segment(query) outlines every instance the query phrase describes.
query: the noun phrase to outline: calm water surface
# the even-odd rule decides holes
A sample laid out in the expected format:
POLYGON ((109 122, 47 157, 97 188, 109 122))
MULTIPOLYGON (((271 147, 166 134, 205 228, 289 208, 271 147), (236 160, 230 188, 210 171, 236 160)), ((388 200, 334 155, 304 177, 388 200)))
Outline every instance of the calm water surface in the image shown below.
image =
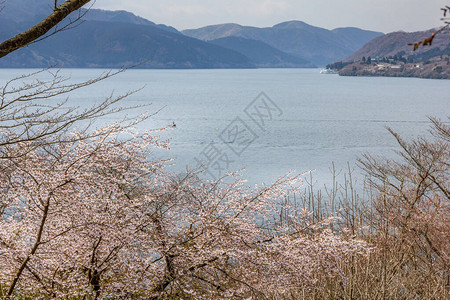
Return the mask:
MULTIPOLYGON (((162 110, 149 120, 139 126, 140 130, 163 127, 175 121, 177 127, 166 132, 163 137, 171 138, 171 152, 157 152, 160 157, 174 157, 173 171, 182 172, 187 166, 196 167, 196 158, 205 160, 205 151, 212 155, 219 151, 228 155, 228 159, 222 160, 221 167, 230 171, 245 169, 244 176, 252 183, 269 183, 281 175, 292 169, 302 172, 312 169, 315 179, 319 185, 330 181, 329 168, 333 161, 338 169, 346 168, 347 162, 354 166, 357 157, 367 152, 392 157, 397 146, 395 140, 384 127, 389 126, 406 138, 411 138, 420 134, 426 134, 429 126, 427 116, 436 116, 446 120, 450 112, 449 81, 406 78, 380 78, 340 77, 336 75, 321 75, 316 69, 259 69, 255 70, 131 70, 70 95, 69 102, 74 105, 84 106, 100 100, 113 91, 118 94, 145 86, 143 90, 124 100, 123 105, 151 104, 149 111, 162 110), (262 91, 278 106, 282 114, 277 113, 266 119, 264 127, 258 127, 243 111, 262 91), (236 117, 240 118, 246 127, 254 138, 251 143, 243 141, 242 145, 249 146, 243 151, 240 147, 236 155, 231 148, 233 144, 223 142, 222 132, 230 133, 236 123, 230 124, 236 117)), ((72 81, 86 80, 100 74, 102 70, 68 69, 63 72, 70 75, 72 81)), ((1 86, 8 78, 28 72, 20 69, 2 69, 0 73, 1 86)), ((217 166, 210 171, 217 176, 217 166)))

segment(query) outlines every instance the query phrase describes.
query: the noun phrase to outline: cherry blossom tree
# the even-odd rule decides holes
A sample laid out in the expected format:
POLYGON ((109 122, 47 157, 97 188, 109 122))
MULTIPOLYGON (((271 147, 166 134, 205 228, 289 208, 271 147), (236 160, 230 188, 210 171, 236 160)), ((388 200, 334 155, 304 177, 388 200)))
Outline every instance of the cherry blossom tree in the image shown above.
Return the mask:
MULTIPOLYGON (((143 185, 143 181, 157 177, 162 165, 147 161, 147 152, 139 149, 144 149, 150 144, 161 146, 154 137, 147 134, 138 137, 133 135, 131 139, 119 139, 112 133, 117 130, 116 125, 102 129, 93 140, 81 139, 74 133, 72 142, 50 143, 21 157, 1 160, 1 188, 2 192, 1 238, 2 252, 0 257, 2 286, 8 286, 7 296, 11 296, 17 286, 22 291, 33 293, 38 288, 43 288, 49 296, 59 295, 64 290, 70 291, 70 295, 77 295, 77 290, 84 284, 76 284, 82 274, 87 273, 86 287, 91 286, 94 292, 98 292, 99 281, 105 270, 112 264, 123 245, 132 246, 134 236, 129 231, 135 223, 130 218, 142 208, 134 199, 138 191, 131 188, 143 185), (109 241, 106 245, 102 244, 103 239, 109 241)), ((9 147, 21 147, 20 143, 9 147)))
POLYGON ((141 136, 134 134, 126 139, 110 126, 93 138, 79 140, 75 134, 71 143, 48 144, 22 157, 1 160, 2 203, 7 204, 2 211, 0 241, 2 248, 0 258, 2 295, 21 297, 44 294, 50 297, 152 297, 179 296, 209 299, 213 297, 243 297, 247 295, 263 295, 275 290, 281 293, 296 289, 313 289, 315 278, 318 273, 345 281, 338 265, 346 262, 349 254, 365 254, 366 248, 362 242, 337 236, 328 229, 326 221, 315 224, 309 223, 306 212, 284 205, 284 222, 279 218, 280 200, 299 182, 297 177, 284 177, 270 186, 255 190, 245 187, 237 177, 232 183, 204 182, 193 173, 181 178, 174 178, 164 171, 164 162, 153 162, 148 159, 153 146, 168 147, 148 133, 141 136))

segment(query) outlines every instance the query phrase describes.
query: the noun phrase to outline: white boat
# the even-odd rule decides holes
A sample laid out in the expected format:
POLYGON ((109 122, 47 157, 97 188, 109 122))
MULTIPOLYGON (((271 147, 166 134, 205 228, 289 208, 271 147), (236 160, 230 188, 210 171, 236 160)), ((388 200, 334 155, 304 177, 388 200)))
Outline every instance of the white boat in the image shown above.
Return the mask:
POLYGON ((322 69, 320 72, 320 74, 337 74, 334 70, 330 69, 322 69))

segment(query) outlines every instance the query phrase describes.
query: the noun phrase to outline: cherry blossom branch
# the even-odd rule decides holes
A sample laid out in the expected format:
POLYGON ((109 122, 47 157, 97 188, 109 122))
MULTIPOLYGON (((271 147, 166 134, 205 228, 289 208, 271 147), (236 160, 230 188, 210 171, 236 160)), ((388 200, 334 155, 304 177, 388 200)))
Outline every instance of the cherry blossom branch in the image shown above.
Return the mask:
POLYGON ((21 264, 9 288, 7 293, 7 297, 10 298, 11 297, 13 293, 17 283, 21 276, 23 271, 32 257, 36 252, 40 244, 42 235, 43 234, 44 226, 48 216, 48 214, 50 198, 48 198, 45 207, 44 205, 44 209, 40 223, 40 224, 34 244, 31 249, 30 252, 21 264))

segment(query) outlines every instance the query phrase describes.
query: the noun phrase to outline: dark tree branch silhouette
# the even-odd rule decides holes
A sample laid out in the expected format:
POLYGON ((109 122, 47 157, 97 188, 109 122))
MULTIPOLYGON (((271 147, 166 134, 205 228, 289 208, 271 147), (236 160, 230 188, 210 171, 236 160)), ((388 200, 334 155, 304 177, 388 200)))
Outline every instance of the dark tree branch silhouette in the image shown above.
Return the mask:
POLYGON ((63 20, 73 12, 79 9, 83 6, 92 0, 66 0, 62 5, 57 6, 57 1, 55 1, 55 8, 52 14, 51 14, 40 22, 40 23, 31 28, 0 44, 0 58, 5 56, 14 51, 18 49, 28 45, 38 39, 42 37, 63 20))
POLYGON ((420 46, 431 46, 436 35, 443 32, 444 31, 449 28, 450 24, 449 18, 447 18, 447 13, 450 14, 450 6, 445 6, 445 8, 440 8, 443 12, 443 18, 441 18, 445 25, 444 25, 430 36, 421 41, 419 41, 414 43, 410 43, 407 45, 413 46, 414 51, 418 50, 420 46))

